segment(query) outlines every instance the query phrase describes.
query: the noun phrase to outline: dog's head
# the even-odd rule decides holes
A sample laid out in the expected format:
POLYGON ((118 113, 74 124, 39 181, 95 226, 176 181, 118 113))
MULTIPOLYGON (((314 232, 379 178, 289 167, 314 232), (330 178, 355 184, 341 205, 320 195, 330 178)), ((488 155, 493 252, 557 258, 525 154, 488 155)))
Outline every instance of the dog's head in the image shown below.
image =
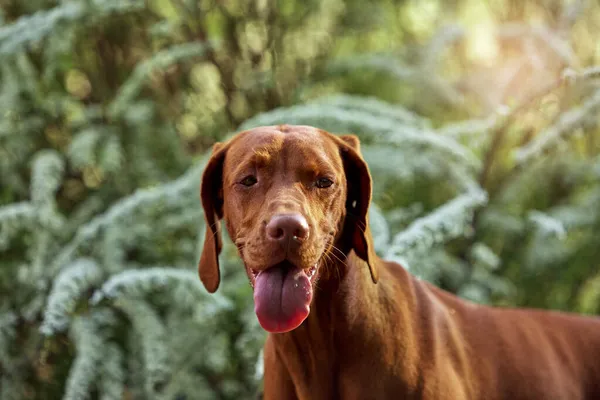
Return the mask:
POLYGON ((337 136, 312 127, 283 125, 257 128, 240 133, 225 143, 217 143, 204 171, 201 187, 201 197, 206 223, 205 241, 199 264, 199 276, 209 292, 217 291, 220 280, 218 257, 221 249, 220 220, 224 219, 229 235, 236 245, 254 291, 255 310, 262 327, 269 332, 284 332, 297 328, 308 315, 315 282, 331 264, 343 261, 351 249, 368 264, 373 282, 377 281, 374 250, 368 225, 368 209, 371 198, 371 179, 368 168, 361 155, 359 141, 355 135, 337 136))

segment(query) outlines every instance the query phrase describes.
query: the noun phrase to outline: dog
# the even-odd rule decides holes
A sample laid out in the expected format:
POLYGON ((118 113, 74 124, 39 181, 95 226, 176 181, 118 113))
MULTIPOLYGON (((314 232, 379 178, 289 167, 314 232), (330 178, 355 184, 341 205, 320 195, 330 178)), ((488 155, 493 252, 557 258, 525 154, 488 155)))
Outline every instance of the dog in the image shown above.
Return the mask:
POLYGON ((200 279, 210 294, 216 291, 220 282, 218 257, 222 247, 220 223, 223 219, 229 236, 236 245, 253 291, 255 313, 261 326, 269 333, 264 348, 264 400, 374 399, 511 399, 600 399, 600 319, 553 311, 490 307, 471 303, 412 276, 401 265, 381 259, 375 252, 367 215, 372 195, 372 180, 356 135, 335 135, 310 126, 281 125, 260 127, 242 132, 223 143, 216 143, 202 176, 200 193, 206 225, 206 235, 198 267, 200 279))

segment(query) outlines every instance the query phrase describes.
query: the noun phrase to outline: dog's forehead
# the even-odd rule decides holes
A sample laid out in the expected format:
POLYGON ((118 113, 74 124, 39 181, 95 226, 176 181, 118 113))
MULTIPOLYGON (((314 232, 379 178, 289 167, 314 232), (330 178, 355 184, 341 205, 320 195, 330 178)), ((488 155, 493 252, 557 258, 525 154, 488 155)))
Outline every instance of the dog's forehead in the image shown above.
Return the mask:
POLYGON ((309 158, 316 157, 329 159, 333 161, 339 158, 339 154, 337 145, 327 132, 309 126, 280 125, 276 126, 267 126, 255 128, 241 133, 231 145, 230 152, 233 156, 233 159, 239 160, 254 156, 260 156, 264 158, 268 158, 284 151, 289 156, 296 156, 304 158, 309 158))

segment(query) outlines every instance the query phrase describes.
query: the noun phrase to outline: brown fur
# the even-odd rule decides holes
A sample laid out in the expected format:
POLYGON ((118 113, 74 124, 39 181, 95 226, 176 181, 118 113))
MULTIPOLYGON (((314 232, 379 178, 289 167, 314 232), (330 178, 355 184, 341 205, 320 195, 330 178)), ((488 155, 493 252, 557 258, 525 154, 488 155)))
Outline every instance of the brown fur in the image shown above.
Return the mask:
POLYGON ((199 267, 200 278, 211 293, 219 286, 218 254, 221 248, 219 220, 224 218, 230 236, 237 245, 251 282, 251 269, 263 270, 287 257, 302 269, 317 261, 319 265, 310 315, 299 327, 287 333, 269 334, 265 346, 264 399, 487 399, 600 399, 600 319, 540 310, 494 308, 473 304, 413 277, 400 265, 379 259, 374 252, 367 216, 371 195, 371 176, 361 156, 358 138, 352 135, 336 136, 311 127, 286 125, 258 128, 240 133, 226 143, 216 145, 203 177, 201 194, 207 225, 206 239, 199 267), (294 254, 286 255, 270 247, 264 239, 264 225, 269 218, 281 212, 298 212, 305 216, 310 226, 310 237, 294 254), (333 174, 334 186, 326 190, 314 189, 310 183, 322 174, 333 174), (250 189, 239 186, 239 180, 247 173, 258 174, 260 183, 250 189))

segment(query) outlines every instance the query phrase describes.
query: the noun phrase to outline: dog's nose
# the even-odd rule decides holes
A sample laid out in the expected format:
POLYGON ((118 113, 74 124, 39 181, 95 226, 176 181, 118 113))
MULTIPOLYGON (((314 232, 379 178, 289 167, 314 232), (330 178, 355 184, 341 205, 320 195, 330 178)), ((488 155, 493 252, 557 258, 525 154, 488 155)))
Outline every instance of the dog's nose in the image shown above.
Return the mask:
POLYGON ((284 214, 282 215, 276 215, 271 218, 266 227, 266 233, 268 240, 275 241, 282 243, 298 243, 306 239, 309 233, 309 227, 305 218, 299 214, 284 214))

